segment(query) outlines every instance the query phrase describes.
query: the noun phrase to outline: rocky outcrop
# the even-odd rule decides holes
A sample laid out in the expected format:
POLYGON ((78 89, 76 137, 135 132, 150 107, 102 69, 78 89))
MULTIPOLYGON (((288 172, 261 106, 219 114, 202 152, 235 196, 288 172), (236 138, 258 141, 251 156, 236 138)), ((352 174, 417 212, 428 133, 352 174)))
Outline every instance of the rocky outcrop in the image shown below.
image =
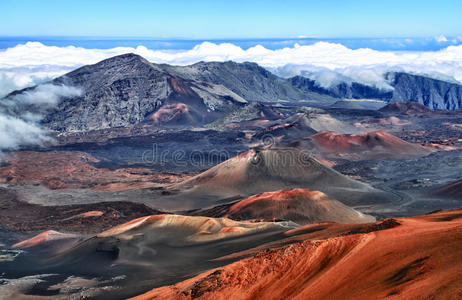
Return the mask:
POLYGON ((462 108, 462 86, 458 84, 452 83, 423 76, 414 75, 405 73, 391 73, 386 76, 394 88, 392 100, 405 102, 407 101, 418 102, 432 109, 439 109, 454 110, 462 108))
POLYGON ((249 101, 257 101, 270 102, 280 100, 321 99, 327 99, 332 98, 327 95, 323 95, 311 90, 302 90, 292 84, 288 81, 275 75, 257 64, 249 62, 239 63, 229 61, 225 62, 201 62, 188 66, 172 66, 164 65, 165 68, 183 78, 193 80, 204 81, 225 86, 237 94, 249 101))
MULTIPOLYGON (((57 105, 47 111, 42 121, 47 128, 58 131, 84 131, 127 126, 139 123, 146 120, 157 125, 194 125, 208 123, 239 107, 246 105, 246 100, 229 90, 223 86, 181 78, 135 54, 126 54, 104 60, 94 65, 87 65, 53 80, 51 84, 76 87, 82 90, 81 96, 71 97, 62 97, 57 105)), ((10 97, 26 91, 22 90, 10 95, 10 97)), ((27 91, 34 91, 30 87, 27 91)))
POLYGON ((393 96, 392 91, 383 90, 375 87, 362 84, 356 82, 348 83, 344 82, 334 86, 327 88, 322 87, 318 85, 316 81, 302 76, 296 76, 288 80, 293 84, 293 85, 301 90, 306 92, 310 91, 314 91, 321 94, 326 94, 336 98, 359 99, 365 98, 366 99, 373 99, 390 100, 393 96))
POLYGON ((450 110, 456 110, 462 108, 462 85, 418 75, 400 72, 393 72, 385 75, 385 78, 388 82, 392 90, 385 90, 355 82, 345 82, 326 88, 319 85, 314 80, 300 76, 296 76, 289 79, 293 86, 303 91, 308 92, 310 91, 328 95, 336 98, 359 99, 375 99, 387 101, 406 102, 414 102, 422 104, 431 109, 450 110))
MULTIPOLYGON (((211 123, 232 113, 247 105, 247 101, 270 102, 287 101, 291 102, 306 101, 320 105, 328 106, 343 98, 372 99, 420 103, 432 109, 442 109, 455 110, 462 107, 462 85, 405 73, 390 73, 385 76, 393 90, 384 90, 355 82, 342 83, 328 88, 321 87, 314 80, 298 76, 288 79, 281 78, 254 63, 218 62, 201 62, 188 66, 175 66, 154 64, 135 54, 125 54, 104 60, 94 65, 87 65, 54 80, 49 84, 77 88, 81 92, 70 95, 59 95, 58 103, 45 108, 31 102, 14 104, 16 115, 38 114, 43 125, 49 129, 61 132, 86 131, 128 126, 145 122, 157 126, 200 126, 211 123)), ((27 93, 40 92, 39 88, 33 87, 11 93, 6 97, 14 101, 15 97, 27 93)), ((11 105, 4 104, 0 109, 11 111, 11 105)))

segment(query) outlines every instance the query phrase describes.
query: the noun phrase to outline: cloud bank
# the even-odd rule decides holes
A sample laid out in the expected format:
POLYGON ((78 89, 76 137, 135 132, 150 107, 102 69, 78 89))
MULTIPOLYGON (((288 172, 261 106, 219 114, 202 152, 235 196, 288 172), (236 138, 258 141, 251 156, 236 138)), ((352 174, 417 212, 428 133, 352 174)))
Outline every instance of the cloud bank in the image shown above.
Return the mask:
POLYGON ((39 145, 46 141, 50 141, 47 130, 43 129, 39 124, 43 117, 43 114, 49 109, 57 105, 62 97, 69 97, 81 95, 82 91, 78 88, 59 85, 43 84, 32 90, 3 99, 0 103, 0 153, 5 150, 11 150, 19 148, 20 146, 35 145, 39 145))
MULTIPOLYGON (((182 65, 192 64, 201 61, 220 61, 233 60, 239 62, 248 61, 255 62, 280 75, 288 77, 300 74, 314 78, 322 86, 328 86, 340 80, 353 80, 380 87, 387 88, 387 84, 380 75, 389 71, 404 71, 462 83, 462 46, 451 46, 438 51, 379 51, 366 48, 353 50, 337 43, 319 42, 312 45, 301 46, 297 44, 293 46, 274 50, 270 50, 258 45, 245 50, 230 43, 215 44, 208 42, 204 42, 189 50, 152 50, 143 46, 133 47, 118 47, 110 49, 89 49, 71 46, 65 47, 47 46, 37 42, 28 42, 0 52, 0 96, 4 95, 13 90, 36 84, 63 74, 85 64, 93 64, 104 59, 117 55, 127 53, 136 53, 155 63, 164 63, 182 65)), ((442 41, 442 36, 437 38, 442 41)))

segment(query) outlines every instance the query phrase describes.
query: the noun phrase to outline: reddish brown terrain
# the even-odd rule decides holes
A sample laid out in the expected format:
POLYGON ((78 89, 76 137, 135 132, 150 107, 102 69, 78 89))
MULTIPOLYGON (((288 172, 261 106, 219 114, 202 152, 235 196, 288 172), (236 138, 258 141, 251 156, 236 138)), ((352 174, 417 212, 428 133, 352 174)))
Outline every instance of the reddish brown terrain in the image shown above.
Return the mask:
POLYGON ((83 152, 52 151, 46 152, 23 151, 21 152, 16 152, 9 157, 6 165, 0 167, 0 183, 23 184, 42 184, 51 189, 80 188, 91 188, 95 190, 106 191, 116 191, 154 187, 160 184, 174 183, 188 177, 188 175, 179 175, 160 173, 156 173, 148 169, 140 168, 124 168, 113 170, 95 167, 94 164, 100 161, 96 158, 83 152))
POLYGON ((182 118, 187 119, 192 118, 187 114, 189 114, 189 110, 188 106, 183 103, 169 103, 162 106, 154 113, 147 117, 147 121, 153 122, 155 124, 162 124, 170 122, 181 121, 182 118))
POLYGON ((30 238, 26 240, 17 243, 12 246, 14 248, 18 248, 25 249, 39 246, 43 244, 58 240, 75 238, 77 236, 73 234, 68 234, 62 233, 52 230, 48 230, 30 238))
POLYGON ((329 221, 341 223, 362 223, 375 221, 374 217, 363 214, 349 207, 319 191, 314 191, 303 189, 287 189, 273 192, 267 192, 255 195, 240 201, 230 206, 226 211, 221 213, 222 216, 228 217, 237 220, 260 219, 277 219, 290 220, 302 225, 305 224, 325 221, 329 221))
POLYGON ((352 160, 377 159, 401 159, 414 157, 425 156, 431 153, 431 151, 421 146, 407 142, 384 131, 377 131, 354 135, 346 134, 339 134, 331 131, 327 131, 313 135, 310 137, 315 143, 318 150, 327 158, 342 158, 352 160))
POLYGON ((432 110, 425 106, 425 105, 415 102, 393 102, 378 110, 384 113, 400 114, 405 115, 413 115, 432 114, 432 110))
POLYGON ((462 295, 462 277, 460 271, 462 267, 462 209, 438 212, 420 217, 393 219, 379 223, 359 225, 353 230, 351 225, 320 224, 307 226, 286 232, 287 236, 304 233, 296 238, 305 240, 268 251, 264 251, 221 268, 212 269, 193 278, 174 285, 155 289, 132 299, 379 299, 460 299, 462 295))
POLYGON ((160 211, 150 208, 143 204, 126 201, 103 202, 86 204, 63 205, 53 206, 45 206, 23 202, 18 199, 15 193, 4 188, 0 188, 0 192, 2 196, 2 201, 0 204, 0 223, 3 228, 14 231, 26 233, 47 230, 52 230, 88 234, 97 233, 117 225, 139 217, 161 213, 160 211))

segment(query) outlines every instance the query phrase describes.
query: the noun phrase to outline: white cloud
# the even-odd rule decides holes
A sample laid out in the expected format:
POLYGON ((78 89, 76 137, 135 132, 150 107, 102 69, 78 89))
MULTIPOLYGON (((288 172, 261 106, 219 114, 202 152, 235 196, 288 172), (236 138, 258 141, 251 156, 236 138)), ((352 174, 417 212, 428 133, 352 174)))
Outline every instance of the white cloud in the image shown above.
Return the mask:
POLYGON ((3 99, 0 104, 0 154, 2 150, 10 150, 15 149, 21 146, 32 145, 39 145, 46 141, 50 140, 47 130, 42 128, 39 124, 46 110, 57 105, 61 97, 68 97, 81 95, 82 91, 79 88, 60 85, 43 84, 32 90, 3 99))
POLYGON ((18 148, 20 146, 37 144, 41 144, 46 141, 51 139, 47 136, 47 132, 35 123, 23 120, 12 116, 4 115, 0 115, 0 150, 10 150, 18 148))
POLYGON ((56 105, 61 97, 67 97, 78 96, 82 94, 82 90, 77 87, 72 87, 61 85, 45 84, 41 84, 32 90, 28 91, 9 97, 5 99, 8 105, 29 104, 52 106, 56 105))
POLYGON ((65 47, 46 46, 37 42, 29 42, 0 52, 0 96, 15 89, 31 85, 63 74, 82 65, 91 64, 116 55, 127 53, 136 53, 155 63, 165 63, 183 65, 191 64, 200 61, 220 61, 233 60, 238 62, 249 61, 255 62, 277 73, 284 75, 294 75, 303 72, 311 73, 321 70, 325 75, 320 74, 317 78, 325 78, 329 72, 369 84, 384 87, 388 86, 381 76, 384 72, 392 70, 400 70, 445 79, 454 79, 462 83, 462 46, 451 46, 439 51, 380 51, 364 48, 353 50, 339 44, 324 42, 304 46, 298 45, 275 50, 267 49, 259 45, 245 50, 230 43, 215 44, 207 42, 197 45, 191 50, 152 50, 140 45, 136 48, 120 47, 109 49, 89 49, 71 46, 65 47), (289 65, 293 70, 288 73, 289 65))

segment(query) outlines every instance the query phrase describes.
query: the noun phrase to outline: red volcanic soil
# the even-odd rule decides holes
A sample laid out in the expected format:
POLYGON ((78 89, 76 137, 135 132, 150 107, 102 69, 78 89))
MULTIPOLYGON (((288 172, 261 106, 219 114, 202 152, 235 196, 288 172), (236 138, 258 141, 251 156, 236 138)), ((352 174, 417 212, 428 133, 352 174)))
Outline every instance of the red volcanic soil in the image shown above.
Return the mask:
POLYGON ((178 77, 173 77, 169 79, 169 82, 175 92, 181 95, 190 96, 196 96, 196 95, 189 85, 182 79, 178 77))
POLYGON ((440 196, 448 197, 453 198, 457 198, 462 199, 462 180, 460 180, 455 182, 448 185, 442 187, 434 191, 433 194, 440 196))
POLYGON ((407 142, 384 131, 375 131, 357 135, 343 134, 339 134, 331 131, 327 131, 313 135, 310 137, 315 143, 319 151, 324 155, 330 158, 344 158, 353 160, 374 159, 401 159, 429 155, 431 151, 421 146, 407 142))
POLYGON ((45 243, 52 241, 56 241, 57 240, 74 238, 77 236, 73 234, 69 234, 61 233, 53 230, 49 230, 44 232, 43 232, 31 238, 15 244, 11 247, 15 248, 19 248, 24 249, 38 246, 45 243))
POLYGON ((322 192, 303 189, 287 189, 278 191, 259 194, 240 201, 230 207, 224 216, 237 220, 258 219, 273 219, 277 220, 281 219, 293 221, 299 224, 304 224, 327 221, 342 223, 358 223, 371 222, 376 221, 374 217, 363 214, 349 207, 334 199, 330 198, 322 192))
POLYGON ((363 224, 364 230, 332 237, 328 228, 323 237, 324 227, 329 228, 329 224, 311 228, 318 225, 309 225, 298 230, 314 231, 311 235, 316 239, 306 240, 268 251, 264 251, 226 266, 205 272, 193 278, 174 285, 155 289, 133 299, 254 299, 444 299, 462 299, 462 230, 462 209, 450 211, 444 211, 424 216, 391 220, 389 226, 383 226, 384 222, 377 223, 375 230, 367 230, 372 224, 363 224))
POLYGON ((189 112, 189 109, 187 105, 183 103, 167 103, 160 107, 157 111, 146 118, 146 121, 150 121, 156 124, 162 124, 177 121, 181 121, 180 118, 192 118, 188 116, 189 112))
POLYGON ((432 113, 433 111, 424 105, 416 102, 393 102, 378 110, 381 112, 398 114, 413 115, 417 115, 429 113, 432 113))
POLYGON ((159 174, 154 174, 150 169, 134 168, 127 168, 112 170, 101 168, 97 168, 91 164, 96 163, 100 160, 88 154, 80 152, 53 151, 45 152, 24 151, 14 153, 10 155, 7 165, 0 167, 0 182, 5 183, 30 184, 42 184, 52 189, 75 188, 92 188, 96 190, 105 191, 118 191, 132 189, 147 188, 155 186, 159 184, 172 183, 180 181, 187 175, 159 174))

